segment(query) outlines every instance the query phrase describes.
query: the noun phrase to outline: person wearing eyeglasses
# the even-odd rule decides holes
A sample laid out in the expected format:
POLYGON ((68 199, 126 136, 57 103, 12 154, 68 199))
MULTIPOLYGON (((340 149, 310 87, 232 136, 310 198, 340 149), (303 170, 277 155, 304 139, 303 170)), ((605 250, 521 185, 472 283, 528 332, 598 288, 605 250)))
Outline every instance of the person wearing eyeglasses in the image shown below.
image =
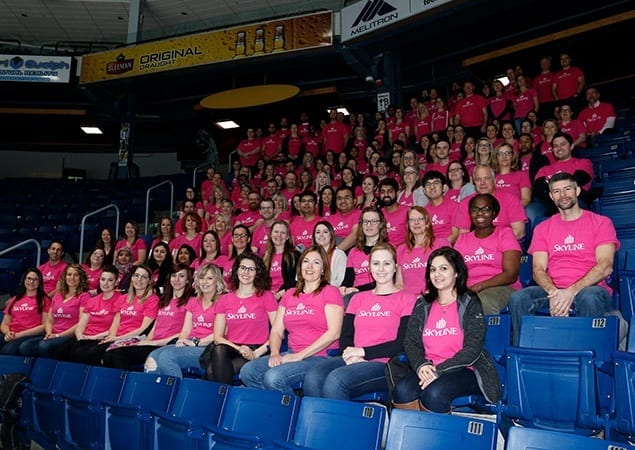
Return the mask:
POLYGON ((563 103, 560 108, 560 119, 558 124, 560 132, 570 134, 573 140, 573 147, 582 148, 587 148, 587 136, 585 126, 581 119, 573 119, 573 108, 567 103, 563 103))
POLYGON ((199 367, 199 359, 208 345, 213 343, 214 337, 214 324, 216 313, 216 303, 221 294, 225 293, 227 289, 220 268, 214 264, 206 264, 201 267, 195 277, 195 288, 197 297, 189 301, 185 307, 186 311, 182 326, 175 344, 162 347, 155 350, 150 353, 144 363, 144 369, 145 373, 160 374, 182 378, 182 368, 199 367))
POLYGON ((43 335, 44 331, 43 311, 50 301, 44 289, 44 283, 42 273, 36 268, 29 268, 24 272, 18 285, 16 295, 7 301, 0 327, 0 355, 19 355, 19 347, 25 341, 35 336, 43 335))
POLYGON ((498 314, 508 303, 510 295, 521 287, 518 277, 520 266, 521 248, 510 227, 506 226, 494 226, 494 220, 500 212, 501 205, 492 194, 478 194, 470 199, 468 206, 473 231, 459 235, 455 244, 454 248, 462 254, 468 270, 468 278, 467 283, 470 290, 478 294, 483 307, 484 314, 498 314))
POLYGON ((428 201, 424 206, 430 217, 431 223, 435 237, 446 239, 449 243, 454 242, 458 233, 453 231, 452 221, 457 204, 444 196, 447 186, 447 181, 445 176, 439 172, 434 170, 426 172, 422 180, 422 184, 425 195, 428 201))
MULTIPOLYGON (((448 166, 446 177, 448 188, 444 195, 446 199, 457 203, 475 192, 475 188, 471 181, 469 170, 463 162, 457 161, 453 161, 448 166)), ((474 163, 471 167, 473 168, 476 161, 471 161, 474 163)))
POLYGON ((246 251, 251 251, 251 243, 252 237, 250 229, 243 225, 239 224, 233 227, 231 236, 232 240, 231 248, 229 254, 229 258, 219 261, 219 266, 223 272, 223 277, 226 284, 230 283, 232 270, 236 257, 246 251))
POLYGON ((504 143, 494 149, 491 165, 496 174, 496 188, 498 191, 507 192, 519 198, 523 206, 527 206, 531 202, 532 196, 532 189, 528 171, 519 170, 519 155, 514 150, 510 144, 504 143))
POLYGON ((350 251, 348 255, 344 279, 340 287, 340 292, 344 295, 352 294, 360 291, 371 290, 374 286, 374 282, 370 274, 368 256, 373 246, 379 243, 388 242, 388 236, 386 220, 381 210, 376 207, 368 207, 363 210, 359 220, 355 245, 350 251))
POLYGON ((240 372, 240 378, 247 387, 293 393, 294 388, 302 383, 307 372, 317 364, 329 357, 327 351, 337 349, 344 315, 343 300, 337 288, 329 285, 330 270, 326 254, 321 246, 310 246, 301 254, 297 275, 298 281, 294 289, 289 289, 280 301, 273 325, 269 337, 270 355, 251 360, 243 366, 240 372), (280 347, 287 331, 289 351, 282 353, 280 347))

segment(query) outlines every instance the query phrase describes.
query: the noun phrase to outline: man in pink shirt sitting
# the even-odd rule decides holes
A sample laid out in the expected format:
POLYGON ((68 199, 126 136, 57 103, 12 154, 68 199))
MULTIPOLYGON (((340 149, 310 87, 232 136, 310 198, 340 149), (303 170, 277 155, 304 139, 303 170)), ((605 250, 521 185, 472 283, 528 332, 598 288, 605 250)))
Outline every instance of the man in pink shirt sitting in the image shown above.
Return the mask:
POLYGON ((612 291, 605 281, 612 271, 614 256, 619 244, 614 226, 609 218, 581 209, 578 203, 578 197, 581 191, 573 175, 566 173, 558 173, 551 178, 549 184, 550 196, 559 212, 536 227, 528 252, 533 255, 533 279, 538 284, 515 292, 510 297, 509 306, 512 319, 512 345, 518 345, 522 316, 535 314, 537 310, 548 307, 552 316, 567 317, 573 309, 578 317, 602 316, 613 309, 611 296, 612 291))
POLYGON ((600 102, 600 94, 596 87, 589 87, 586 91, 586 99, 589 105, 581 111, 578 118, 584 125, 587 136, 592 137, 603 133, 607 130, 614 129, 615 121, 617 115, 612 104, 604 102, 600 102))
POLYGON ((49 260, 37 268, 42 272, 44 288, 47 295, 52 298, 57 289, 57 284, 63 272, 67 265, 63 260, 64 254, 64 249, 62 241, 52 240, 47 251, 49 256, 49 260))

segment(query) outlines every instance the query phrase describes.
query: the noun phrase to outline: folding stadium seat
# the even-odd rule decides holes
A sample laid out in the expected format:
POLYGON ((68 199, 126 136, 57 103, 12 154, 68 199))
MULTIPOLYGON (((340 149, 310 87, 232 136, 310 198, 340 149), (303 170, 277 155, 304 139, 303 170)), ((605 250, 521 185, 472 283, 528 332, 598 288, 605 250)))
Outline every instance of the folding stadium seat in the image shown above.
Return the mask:
POLYGON ((520 427, 514 427, 510 430, 506 445, 506 450, 550 450, 554 449, 563 450, 634 450, 635 448, 630 446, 615 442, 611 442, 606 440, 581 436, 573 436, 570 434, 520 427))
POLYGON ((28 375, 31 369, 33 362, 33 358, 29 357, 18 356, 0 355, 0 376, 7 374, 16 373, 20 373, 28 375))
POLYGON ((635 318, 631 318, 630 321, 629 327, 628 344, 627 351, 630 353, 635 353, 635 318))
POLYGON ((620 159, 601 161, 598 165, 598 170, 596 174, 597 178, 603 181, 615 179, 632 177, 635 173, 635 161, 632 156, 624 160, 620 159))
POLYGON ((519 280, 522 286, 523 287, 527 287, 535 284, 533 278, 532 255, 528 254, 522 254, 520 263, 519 280))
POLYGON ((85 380, 89 370, 88 366, 80 364, 61 362, 57 366, 50 386, 46 388, 32 387, 35 420, 33 421, 34 427, 29 433, 29 437, 47 448, 55 447, 61 443, 65 436, 66 424, 66 406, 63 396, 68 395, 79 395, 82 391, 85 380))
MULTIPOLYGON (((496 450, 497 430, 495 423, 484 420, 458 416, 394 409, 391 414, 385 450, 408 450, 412 449, 443 450, 455 448, 474 450, 496 450)), ((351 448, 355 448, 354 444, 351 448)))
POLYGON ((377 450, 381 449, 386 419, 386 408, 380 405, 319 398, 306 397, 302 400, 293 438, 290 442, 286 442, 281 439, 274 441, 274 448, 294 449, 303 448, 321 450, 377 450))
POLYGON ((230 386, 213 382, 194 379, 183 379, 180 383, 173 405, 167 413, 152 411, 155 434, 154 445, 154 450, 195 450, 207 442, 203 441, 204 434, 201 426, 217 426, 230 386))
POLYGON ((611 438, 615 439, 614 433, 632 442, 635 435, 635 353, 616 352, 613 354, 615 374, 615 413, 609 432, 611 438))
POLYGON ((508 347, 506 359, 506 390, 498 412, 499 424, 504 427, 512 420, 526 426, 582 434, 593 434, 605 426, 612 398, 611 355, 618 348, 618 317, 571 317, 565 318, 528 316, 523 317, 519 347, 508 347))
POLYGON ((12 295, 15 294, 19 281, 25 268, 25 262, 23 258, 8 257, 4 254, 0 259, 0 293, 8 293, 12 295))
POLYGON ((618 275, 619 285, 619 296, 620 310, 624 318, 629 322, 635 315, 635 271, 621 270, 618 275))
POLYGON ((104 448, 105 440, 106 409, 103 402, 116 402, 119 398, 128 373, 117 369, 91 366, 82 390, 79 396, 66 394, 65 398, 67 405, 67 427, 64 447, 96 450, 104 448))
POLYGON ((113 450, 143 450, 151 448, 152 434, 150 410, 166 413, 170 409, 175 397, 179 383, 178 378, 161 375, 131 372, 127 377, 120 397, 117 402, 103 402, 107 406, 106 421, 106 447, 113 450))
POLYGON ((292 435, 297 418, 300 400, 297 396, 274 391, 259 390, 243 387, 239 387, 230 389, 217 427, 202 426, 209 436, 209 449, 213 446, 214 450, 226 450, 240 448, 253 449, 265 447, 271 447, 273 441, 277 439, 287 441, 292 435))
POLYGON ((54 375, 57 369, 58 361, 45 358, 36 358, 29 374, 29 381, 22 392, 21 396, 23 404, 20 416, 18 427, 22 442, 27 442, 27 436, 30 436, 38 427, 36 420, 34 405, 34 389, 50 389, 54 375))
POLYGON ((597 204, 596 212, 609 217, 612 221, 616 229, 631 228, 633 227, 633 217, 635 217, 635 194, 624 194, 618 196, 604 197, 600 198, 597 204))

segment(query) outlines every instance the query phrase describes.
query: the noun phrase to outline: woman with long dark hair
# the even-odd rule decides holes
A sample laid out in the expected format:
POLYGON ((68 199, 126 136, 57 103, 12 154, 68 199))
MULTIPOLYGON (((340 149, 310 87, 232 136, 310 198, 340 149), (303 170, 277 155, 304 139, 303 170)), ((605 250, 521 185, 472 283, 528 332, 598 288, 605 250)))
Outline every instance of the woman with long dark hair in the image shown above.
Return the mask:
POLYGON ((278 301, 288 289, 296 285, 296 270, 300 254, 295 248, 287 222, 278 220, 272 224, 267 242, 267 248, 263 260, 264 265, 268 269, 271 280, 271 290, 275 297, 278 301))

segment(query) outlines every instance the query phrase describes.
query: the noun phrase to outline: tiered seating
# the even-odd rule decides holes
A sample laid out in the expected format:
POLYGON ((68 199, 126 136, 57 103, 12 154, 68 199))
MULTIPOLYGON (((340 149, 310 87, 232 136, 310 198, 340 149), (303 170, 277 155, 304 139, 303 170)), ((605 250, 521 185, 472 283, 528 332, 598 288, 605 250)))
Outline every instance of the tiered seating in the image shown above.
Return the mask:
POLYGON ((554 449, 563 450, 633 450, 633 447, 619 443, 593 438, 535 429, 519 427, 514 427, 510 432, 506 444, 506 450, 550 450, 554 449))

